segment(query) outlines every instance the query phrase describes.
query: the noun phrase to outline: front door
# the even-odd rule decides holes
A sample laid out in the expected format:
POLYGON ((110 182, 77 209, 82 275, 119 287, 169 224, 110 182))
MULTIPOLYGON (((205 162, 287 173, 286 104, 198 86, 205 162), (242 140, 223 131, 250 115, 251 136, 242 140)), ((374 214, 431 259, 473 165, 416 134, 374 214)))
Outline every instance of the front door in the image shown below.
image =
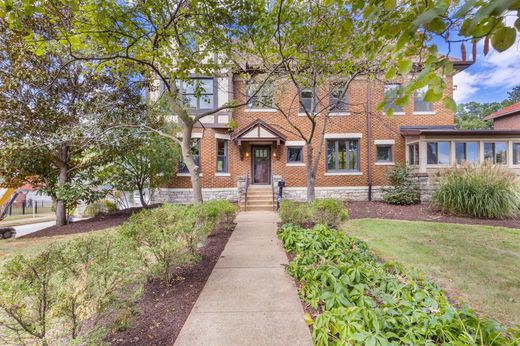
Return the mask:
POLYGON ((269 184, 270 182, 271 161, 270 152, 270 146, 252 146, 252 184, 269 184))

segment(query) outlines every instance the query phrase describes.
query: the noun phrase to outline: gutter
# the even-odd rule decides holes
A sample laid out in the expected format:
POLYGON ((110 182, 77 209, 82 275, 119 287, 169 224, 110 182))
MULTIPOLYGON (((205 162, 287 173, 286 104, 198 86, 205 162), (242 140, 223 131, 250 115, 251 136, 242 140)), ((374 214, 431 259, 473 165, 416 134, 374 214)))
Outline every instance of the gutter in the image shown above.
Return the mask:
POLYGON ((368 161, 368 168, 367 172, 368 178, 368 201, 372 201, 372 152, 371 147, 372 137, 371 114, 371 93, 370 82, 367 78, 367 110, 366 114, 367 134, 367 143, 368 153, 367 157, 368 161))

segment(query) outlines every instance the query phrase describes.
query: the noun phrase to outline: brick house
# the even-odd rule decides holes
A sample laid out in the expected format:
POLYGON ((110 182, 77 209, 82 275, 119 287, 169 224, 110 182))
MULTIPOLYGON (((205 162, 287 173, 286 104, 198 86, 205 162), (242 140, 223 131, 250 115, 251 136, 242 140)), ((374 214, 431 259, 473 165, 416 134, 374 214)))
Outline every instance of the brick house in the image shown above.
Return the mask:
MULTIPOLYGON (((386 107, 394 108, 394 117, 389 117, 376 107, 396 85, 405 81, 404 77, 394 82, 387 83, 359 78, 354 81, 345 96, 344 103, 330 114, 316 180, 316 197, 334 197, 343 199, 362 200, 381 198, 381 187, 387 185, 386 172, 397 163, 413 164, 419 176, 453 165, 462 160, 472 161, 488 159, 514 167, 520 163, 512 159, 520 154, 520 130, 460 131, 454 129, 454 113, 446 108, 442 102, 428 103, 423 100, 424 91, 417 91, 406 107, 396 107, 390 98, 386 107)), ((314 95, 312 91, 291 89, 279 81, 263 89, 247 106, 203 118, 193 133, 193 153, 201 168, 201 182, 204 199, 221 198, 238 201, 243 197, 245 189, 264 189, 262 206, 271 205, 271 194, 277 181, 285 180, 284 198, 302 200, 306 199, 306 176, 304 142, 292 129, 282 114, 268 105, 276 100, 277 106, 283 108, 293 122, 307 132, 310 123, 301 113, 299 98, 306 107, 312 107, 325 98, 334 96, 321 91, 314 95), (230 121, 236 125, 230 130, 230 121)), ((185 91, 194 111, 220 106, 233 99, 243 102, 248 99, 248 85, 235 76, 229 75, 216 78, 198 77, 205 90, 204 95, 198 98, 185 91)), ((156 201, 187 202, 191 199, 191 185, 188 171, 182 165, 174 180, 155 194, 156 201)), ((453 76, 446 76, 445 95, 453 96, 453 76)), ((455 61, 455 73, 467 68, 472 62, 455 61)), ((315 136, 315 149, 320 136, 315 136)), ((318 116, 318 123, 324 120, 318 116)))
POLYGON ((515 129, 520 130, 520 102, 518 102, 503 108, 491 114, 484 118, 484 120, 493 120, 493 129, 515 129))

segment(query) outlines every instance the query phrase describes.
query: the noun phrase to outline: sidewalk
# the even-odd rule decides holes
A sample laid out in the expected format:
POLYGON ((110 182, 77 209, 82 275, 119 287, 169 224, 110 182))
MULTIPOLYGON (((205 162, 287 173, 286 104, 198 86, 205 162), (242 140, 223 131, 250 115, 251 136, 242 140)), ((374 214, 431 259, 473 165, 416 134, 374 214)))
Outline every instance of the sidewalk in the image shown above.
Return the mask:
POLYGON ((276 234, 277 213, 271 212, 258 212, 241 212, 237 218, 237 225, 222 254, 192 310, 176 341, 174 346, 190 346, 279 345, 312 345, 309 330, 303 319, 303 310, 297 294, 297 290, 292 280, 285 271, 283 264, 287 264, 287 257, 276 234))

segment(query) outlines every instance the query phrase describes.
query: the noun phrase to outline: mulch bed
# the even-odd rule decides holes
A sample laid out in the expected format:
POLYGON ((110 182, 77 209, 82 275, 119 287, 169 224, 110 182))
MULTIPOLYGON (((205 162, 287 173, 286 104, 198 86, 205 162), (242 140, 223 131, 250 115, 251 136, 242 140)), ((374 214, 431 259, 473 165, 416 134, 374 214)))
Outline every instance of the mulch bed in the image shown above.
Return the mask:
POLYGON ((198 263, 178 268, 175 274, 183 278, 179 280, 174 280, 168 285, 157 279, 151 280, 145 285, 144 293, 137 304, 138 315, 134 316, 129 328, 124 331, 113 331, 106 340, 112 345, 172 345, 177 337, 201 292, 213 268, 220 256, 232 232, 219 228, 209 236, 207 245, 198 250, 202 258, 198 263))
MULTIPOLYGON (((41 230, 37 232, 31 233, 19 238, 33 238, 82 233, 104 229, 118 226, 125 222, 131 215, 142 210, 141 206, 136 208, 131 208, 104 215, 100 215, 89 219, 77 221, 64 226, 52 226, 41 230)), ((150 207, 155 207, 155 205, 150 207)))
POLYGON ((480 219, 457 216, 447 215, 437 210, 432 209, 428 204, 421 204, 406 206, 392 205, 382 202, 370 202, 352 201, 347 204, 349 212, 349 219, 374 218, 419 221, 427 221, 464 224, 472 224, 507 227, 512 228, 520 228, 520 219, 480 219))

